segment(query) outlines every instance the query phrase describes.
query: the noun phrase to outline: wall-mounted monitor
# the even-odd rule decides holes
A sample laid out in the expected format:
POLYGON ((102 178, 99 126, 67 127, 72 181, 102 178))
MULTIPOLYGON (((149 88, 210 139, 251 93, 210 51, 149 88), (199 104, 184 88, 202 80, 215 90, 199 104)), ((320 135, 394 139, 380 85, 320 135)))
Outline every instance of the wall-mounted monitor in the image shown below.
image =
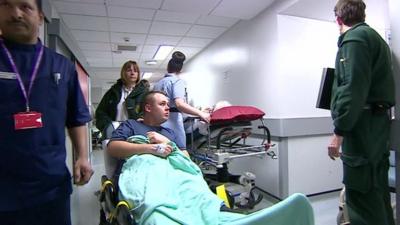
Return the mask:
POLYGON ((330 110, 331 97, 333 81, 334 81, 334 76, 335 70, 332 68, 323 68, 323 72, 322 73, 320 87, 318 95, 318 97, 316 105, 317 108, 330 110))

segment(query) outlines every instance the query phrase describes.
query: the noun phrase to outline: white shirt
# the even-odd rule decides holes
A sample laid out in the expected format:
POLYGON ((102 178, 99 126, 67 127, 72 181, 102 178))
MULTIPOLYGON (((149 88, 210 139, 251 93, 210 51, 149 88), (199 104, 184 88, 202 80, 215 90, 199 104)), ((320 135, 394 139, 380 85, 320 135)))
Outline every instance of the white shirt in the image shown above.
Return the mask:
POLYGON ((116 121, 124 121, 128 119, 128 114, 125 102, 125 100, 129 95, 132 91, 134 87, 130 88, 128 88, 124 86, 122 86, 121 91, 121 97, 120 101, 117 106, 117 110, 116 121))

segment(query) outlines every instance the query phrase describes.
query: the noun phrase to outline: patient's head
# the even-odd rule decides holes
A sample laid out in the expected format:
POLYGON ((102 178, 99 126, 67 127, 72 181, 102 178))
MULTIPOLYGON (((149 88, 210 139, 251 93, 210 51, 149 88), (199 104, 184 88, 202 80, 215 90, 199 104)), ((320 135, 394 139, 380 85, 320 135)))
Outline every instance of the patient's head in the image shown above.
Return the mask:
POLYGON ((223 100, 222 101, 218 101, 215 105, 214 104, 213 111, 215 111, 219 109, 225 107, 233 105, 227 101, 223 100))
POLYGON ((142 103, 142 108, 144 115, 144 123, 147 125, 154 126, 158 126, 160 125, 167 120, 168 120, 169 114, 169 105, 168 107, 169 100, 165 93, 158 91, 150 91, 145 95, 144 100, 142 103))

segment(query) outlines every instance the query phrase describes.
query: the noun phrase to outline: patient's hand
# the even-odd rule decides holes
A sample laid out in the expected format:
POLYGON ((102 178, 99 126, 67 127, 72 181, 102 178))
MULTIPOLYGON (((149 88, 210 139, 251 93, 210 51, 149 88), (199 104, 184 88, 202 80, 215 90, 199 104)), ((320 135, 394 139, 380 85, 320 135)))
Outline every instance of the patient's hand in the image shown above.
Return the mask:
POLYGON ((152 150, 153 148, 153 154, 156 155, 160 156, 165 158, 166 157, 170 154, 171 154, 171 153, 173 149, 173 147, 167 144, 154 144, 152 150))
POLYGON ((157 144, 168 143, 171 141, 168 138, 156 132, 150 131, 152 132, 147 132, 147 136, 149 140, 150 143, 153 144, 157 144))

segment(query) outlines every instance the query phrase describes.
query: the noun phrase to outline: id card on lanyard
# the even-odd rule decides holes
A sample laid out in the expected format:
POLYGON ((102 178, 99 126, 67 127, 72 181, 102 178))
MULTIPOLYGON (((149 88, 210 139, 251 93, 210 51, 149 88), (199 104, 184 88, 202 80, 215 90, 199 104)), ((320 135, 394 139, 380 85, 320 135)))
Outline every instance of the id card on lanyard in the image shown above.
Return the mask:
POLYGON ((16 130, 38 128, 43 127, 42 120, 42 115, 40 112, 30 111, 29 97, 31 93, 34 81, 35 81, 42 58, 44 49, 43 45, 39 42, 39 50, 35 52, 35 57, 33 61, 32 71, 30 76, 30 80, 28 90, 26 90, 24 83, 13 58, 10 52, 7 48, 2 38, 0 38, 0 44, 2 48, 5 53, 13 71, 16 75, 17 80, 25 100, 26 111, 17 112, 13 115, 14 121, 14 129, 16 130))

